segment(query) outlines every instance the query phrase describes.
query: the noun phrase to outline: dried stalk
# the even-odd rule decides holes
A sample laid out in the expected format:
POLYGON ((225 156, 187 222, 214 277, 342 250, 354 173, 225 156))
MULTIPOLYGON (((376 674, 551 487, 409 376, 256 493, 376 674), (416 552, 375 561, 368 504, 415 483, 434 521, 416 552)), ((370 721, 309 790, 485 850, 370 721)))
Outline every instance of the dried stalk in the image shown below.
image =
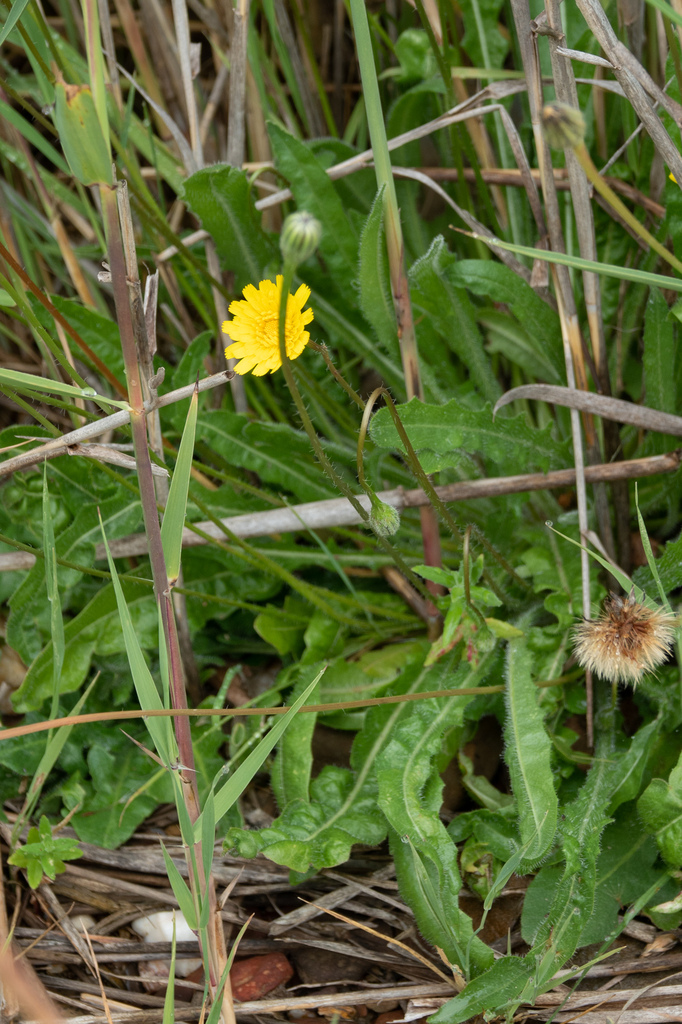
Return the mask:
MULTIPOLYGON (((171 702, 174 709, 187 707, 177 629, 161 538, 160 526, 148 447, 142 385, 138 363, 115 190, 103 186, 100 190, 106 231, 114 297, 129 390, 130 420, 138 469, 139 488, 154 584, 167 650, 171 702)), ((207 956, 211 991, 215 993, 227 959, 221 920, 215 911, 217 906, 214 879, 203 877, 201 843, 195 845, 197 873, 188 848, 186 852, 189 874, 195 891, 205 893, 210 902, 212 912, 209 919, 207 956)), ((192 741, 188 719, 175 717, 174 724, 180 763, 178 769, 182 792, 191 822, 195 822, 200 814, 192 741)), ((224 1024, 233 1024, 234 1018, 229 979, 223 991, 222 1008, 224 1024)))
MULTIPOLYGON (((542 130, 542 82, 536 46, 536 39, 533 34, 528 0, 511 0, 512 9, 527 83, 531 119, 538 157, 550 242, 553 251, 565 252, 562 226, 549 149, 542 130)), ((569 388, 587 389, 587 378, 583 359, 582 344, 575 300, 567 267, 552 268, 562 334, 567 380, 569 388)), ((571 413, 571 424, 576 472, 576 484, 581 542, 582 612, 586 619, 590 619, 590 569, 589 558, 584 547, 588 525, 583 450, 579 415, 574 409, 571 413)), ((587 702, 587 736, 590 749, 593 744, 593 701, 591 676, 586 673, 587 702)), ((595 435, 593 424, 585 420, 586 437, 589 448, 595 435)))
MULTIPOLYGON (((346 498, 335 498, 225 518, 219 521, 232 534, 241 538, 250 538, 307 529, 320 529, 360 525, 365 520, 346 498)), ((575 487, 576 481, 575 468, 556 471, 460 482, 433 488, 441 502, 452 502, 499 496, 508 494, 575 487)), ((587 467, 584 475, 589 482, 633 479, 677 471, 681 458, 679 450, 665 455, 587 467)), ((431 500, 422 488, 406 490, 397 488, 377 492, 377 497, 400 511, 425 505, 431 500)), ((222 539, 225 533, 212 522, 201 522, 194 525, 204 536, 194 533, 191 526, 184 528, 183 547, 203 545, 214 539, 222 539)), ((145 534, 138 534, 110 541, 110 548, 115 557, 142 555, 147 551, 145 534)), ((356 495, 356 500, 368 514, 371 507, 369 496, 356 495)), ((104 557, 104 546, 99 546, 96 553, 98 560, 104 557)), ((4 556, 0 555, 0 569, 4 556)))

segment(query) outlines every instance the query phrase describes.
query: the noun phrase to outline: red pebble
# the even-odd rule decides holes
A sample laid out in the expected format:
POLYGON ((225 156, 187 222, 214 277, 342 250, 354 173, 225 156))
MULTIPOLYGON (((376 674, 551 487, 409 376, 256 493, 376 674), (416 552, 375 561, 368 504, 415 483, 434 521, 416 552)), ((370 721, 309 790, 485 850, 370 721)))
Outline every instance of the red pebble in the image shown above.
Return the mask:
POLYGON ((231 968, 230 976, 234 998, 240 1002, 260 999, 278 986, 287 982, 293 976, 293 969, 283 953, 272 953, 266 955, 254 957, 236 962, 231 968))

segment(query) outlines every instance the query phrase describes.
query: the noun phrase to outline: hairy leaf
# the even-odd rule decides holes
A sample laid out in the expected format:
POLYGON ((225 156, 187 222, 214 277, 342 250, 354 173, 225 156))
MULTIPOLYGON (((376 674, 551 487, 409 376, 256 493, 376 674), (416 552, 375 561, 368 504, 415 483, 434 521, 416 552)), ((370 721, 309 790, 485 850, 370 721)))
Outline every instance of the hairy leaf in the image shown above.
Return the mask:
POLYGON ((333 490, 324 476, 314 470, 315 462, 309 440, 305 434, 285 424, 263 424, 249 421, 246 417, 237 414, 215 410, 200 413, 197 425, 197 436, 231 465, 245 468, 256 473, 266 482, 280 485, 302 501, 312 501, 333 496, 333 490))
MULTIPOLYGON (((467 975, 471 969, 475 974, 492 963, 491 953, 473 934, 471 918, 459 908, 458 899, 461 881, 457 863, 457 849, 439 818, 443 787, 433 760, 440 751, 444 732, 462 727, 465 709, 473 697, 465 695, 419 702, 411 714, 397 723, 377 759, 377 780, 380 805, 391 827, 391 848, 396 864, 398 882, 415 915, 421 931, 431 943, 443 949, 449 961, 458 964, 467 975)), ((441 683, 430 677, 430 685, 452 688, 479 686, 498 661, 495 651, 489 651, 475 667, 465 661, 453 672, 453 655, 439 662, 441 683)))
POLYGON ((396 318, 390 286, 384 227, 384 193, 382 188, 375 198, 372 208, 364 225, 360 241, 358 274, 360 306, 365 318, 371 325, 382 346, 394 359, 399 360, 399 351, 396 318))
POLYGON ((299 208, 311 213, 321 222, 323 229, 319 250, 334 275, 355 273, 357 264, 358 239, 334 186, 324 168, 310 148, 276 124, 272 122, 267 127, 277 167, 288 181, 299 208))
POLYGON ((647 829, 654 835, 660 851, 665 861, 675 869, 682 867, 682 756, 678 763, 670 773, 668 781, 658 778, 653 779, 638 801, 638 810, 647 829))
MULTIPOLYGON (((526 470, 537 468, 545 471, 551 467, 565 466, 569 460, 568 447, 553 440, 551 425, 539 430, 530 427, 523 415, 507 418, 493 418, 490 408, 473 409, 454 399, 444 405, 428 405, 413 398, 408 404, 399 407, 398 411, 409 438, 427 472, 436 472, 454 449, 463 448, 468 452, 477 451, 482 453, 499 467, 500 472, 518 473, 521 466, 526 470)), ((372 440, 381 447, 404 450, 397 431, 387 409, 380 409, 372 419, 370 433, 372 440)))
POLYGON ((276 252, 274 241, 264 232, 251 194, 251 190, 245 172, 232 166, 215 164, 199 170, 184 182, 183 196, 189 207, 200 219, 203 226, 213 238, 224 269, 234 271, 239 291, 248 283, 257 284, 266 274, 266 269, 276 252))
POLYGON ((487 401, 494 402, 499 398, 501 391, 484 350, 481 336, 476 324, 475 311, 464 289, 453 277, 457 257, 449 252, 443 238, 439 236, 435 239, 427 253, 414 263, 409 272, 412 300, 415 307, 430 318, 469 372, 472 381, 481 396, 487 401))
POLYGON ((537 694, 531 675, 532 660, 524 639, 510 641, 507 655, 505 752, 518 812, 521 844, 529 844, 525 860, 527 865, 537 862, 547 853, 556 832, 558 802, 555 792, 550 764, 551 742, 544 726, 542 713, 538 705, 537 694))

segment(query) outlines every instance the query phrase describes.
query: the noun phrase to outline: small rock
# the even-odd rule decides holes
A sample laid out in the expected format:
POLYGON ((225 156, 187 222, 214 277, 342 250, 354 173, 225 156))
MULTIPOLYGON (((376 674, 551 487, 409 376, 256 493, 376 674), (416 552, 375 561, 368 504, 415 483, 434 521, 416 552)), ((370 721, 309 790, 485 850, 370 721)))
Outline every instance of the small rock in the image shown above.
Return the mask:
POLYGON ((236 962, 231 969, 230 974, 233 995, 235 999, 241 1002, 261 999, 272 990, 285 983, 293 976, 293 969, 285 955, 281 953, 272 953, 236 962))

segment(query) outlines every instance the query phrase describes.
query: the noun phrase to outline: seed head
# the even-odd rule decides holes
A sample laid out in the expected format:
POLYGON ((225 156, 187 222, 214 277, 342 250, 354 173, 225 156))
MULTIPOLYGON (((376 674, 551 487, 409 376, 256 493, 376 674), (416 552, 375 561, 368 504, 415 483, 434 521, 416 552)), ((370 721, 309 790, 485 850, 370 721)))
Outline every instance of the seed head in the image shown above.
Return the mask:
POLYGON ((632 590, 628 598, 612 594, 605 604, 601 614, 596 620, 586 620, 577 625, 574 631, 574 646, 577 659, 581 666, 612 682, 625 682, 636 685, 646 673, 652 672, 665 661, 672 649, 678 622, 676 617, 661 609, 653 609, 637 601, 632 590))
POLYGON ((554 102, 545 105, 542 112, 543 129, 549 145, 554 149, 574 149, 582 143, 585 135, 585 123, 580 110, 564 103, 554 102))

